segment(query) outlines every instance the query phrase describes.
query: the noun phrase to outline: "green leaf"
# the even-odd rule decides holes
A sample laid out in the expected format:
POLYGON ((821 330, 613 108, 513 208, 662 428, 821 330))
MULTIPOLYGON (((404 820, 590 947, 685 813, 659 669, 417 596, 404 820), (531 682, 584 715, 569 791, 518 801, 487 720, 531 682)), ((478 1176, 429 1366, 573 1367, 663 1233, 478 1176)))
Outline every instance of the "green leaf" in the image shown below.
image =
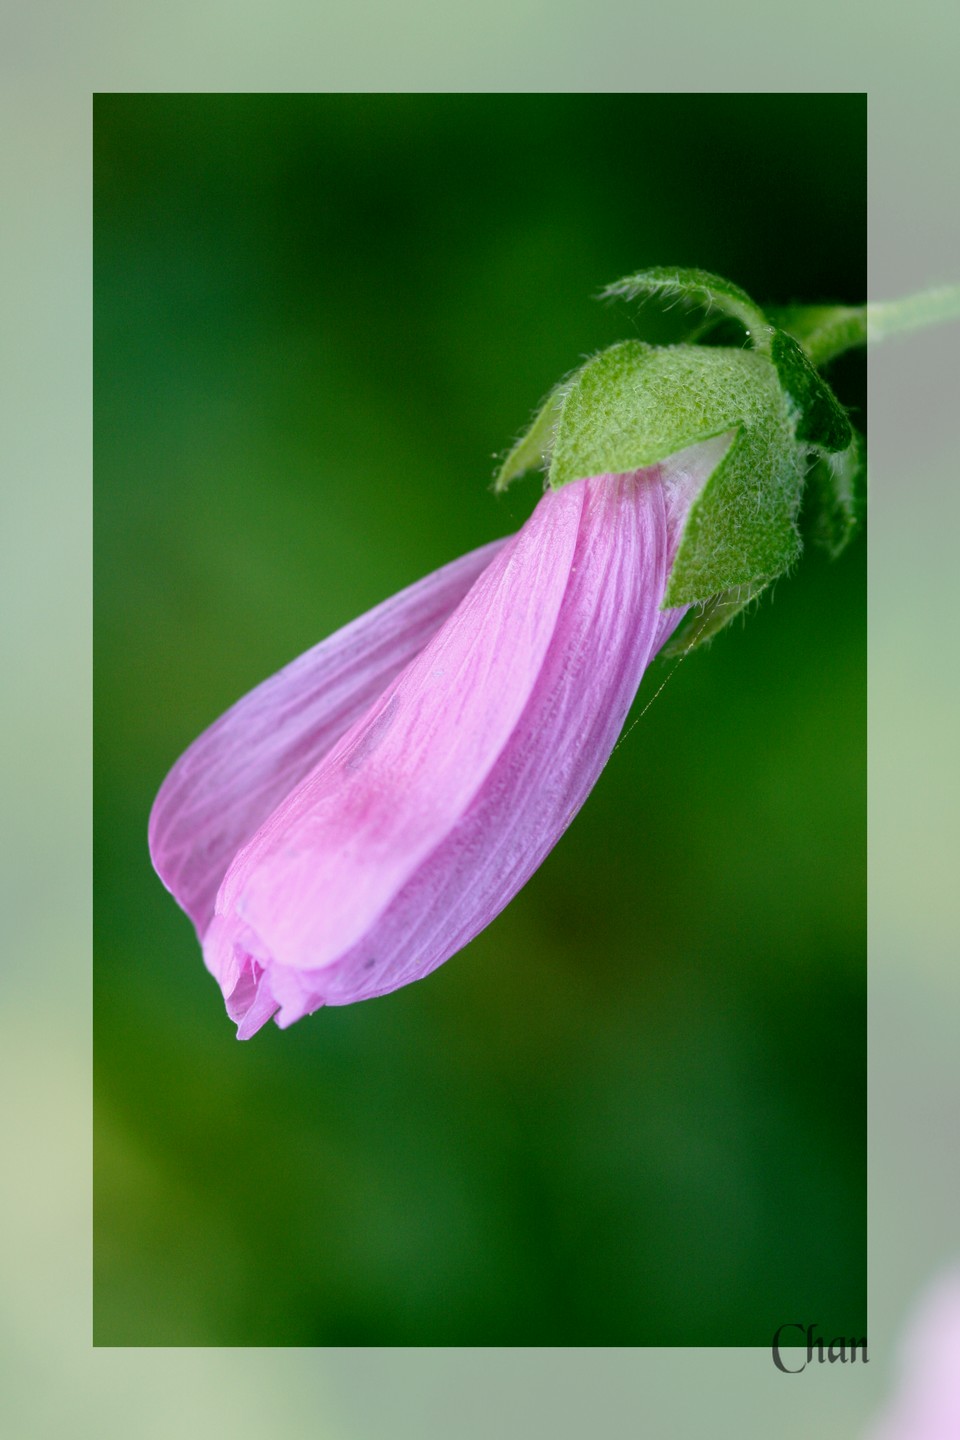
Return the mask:
POLYGON ((810 537, 834 558, 843 551, 857 532, 862 518, 866 473, 866 449, 863 437, 854 431, 851 446, 839 454, 823 456, 815 464, 807 477, 805 503, 814 517, 810 537))
POLYGON ((606 287, 601 293, 601 298, 622 298, 630 300, 641 297, 656 297, 671 303, 682 303, 735 319, 744 327, 754 347, 763 351, 768 350, 773 330, 764 313, 742 289, 728 281, 705 270, 689 268, 653 267, 638 272, 606 287))
POLYGON ((531 470, 545 466, 551 449, 555 426, 562 406, 563 386, 558 386, 548 397, 535 416, 529 428, 511 449, 495 477, 493 488, 495 492, 502 492, 514 480, 531 470))
POLYGON ((629 340, 599 354, 573 378, 562 399, 548 478, 553 489, 586 476, 630 471, 655 465, 697 442, 732 432, 733 442, 692 507, 664 601, 664 608, 704 601, 731 588, 773 578, 793 563, 799 548, 796 519, 802 482, 799 453, 793 435, 789 409, 773 365, 763 355, 740 349, 679 346, 659 348, 629 340))
POLYGON ((829 453, 845 451, 852 442, 852 428, 846 413, 827 384, 820 376, 798 342, 784 331, 776 330, 772 343, 771 356, 783 389, 796 413, 796 438, 829 453))

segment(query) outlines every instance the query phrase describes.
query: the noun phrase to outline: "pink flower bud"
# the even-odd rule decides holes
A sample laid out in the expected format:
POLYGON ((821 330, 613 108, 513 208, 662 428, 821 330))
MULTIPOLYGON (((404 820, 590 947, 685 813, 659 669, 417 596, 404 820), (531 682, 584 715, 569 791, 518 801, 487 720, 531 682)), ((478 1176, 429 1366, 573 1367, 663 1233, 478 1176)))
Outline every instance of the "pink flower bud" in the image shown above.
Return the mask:
POLYGON ((343 1004, 380 995, 427 975, 488 925, 544 860, 582 805, 609 757, 647 665, 677 626, 684 611, 660 609, 687 513, 728 443, 725 436, 693 447, 660 466, 628 475, 593 477, 547 493, 518 534, 449 565, 337 633, 250 693, 201 736, 171 770, 154 804, 150 825, 151 856, 161 878, 196 924, 207 967, 219 982, 240 1038, 248 1038, 273 1015, 283 1027, 325 1004, 343 1004))

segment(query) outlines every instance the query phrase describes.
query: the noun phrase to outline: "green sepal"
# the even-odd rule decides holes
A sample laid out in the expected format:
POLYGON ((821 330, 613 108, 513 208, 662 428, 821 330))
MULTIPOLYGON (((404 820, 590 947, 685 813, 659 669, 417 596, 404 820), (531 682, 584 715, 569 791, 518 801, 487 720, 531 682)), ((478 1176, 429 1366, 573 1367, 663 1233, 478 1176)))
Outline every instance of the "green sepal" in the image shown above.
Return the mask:
POLYGON ((773 328, 763 311, 741 288, 723 278, 704 270, 695 268, 651 267, 624 278, 606 287, 601 293, 601 298, 621 298, 629 300, 644 297, 659 298, 671 303, 679 303, 702 308, 712 315, 718 314, 738 321, 746 331, 754 347, 766 351, 773 336, 773 328))
POLYGON ((656 347, 628 340, 601 353, 581 369, 565 389, 554 431, 548 481, 553 489, 586 476, 648 468, 701 441, 729 433, 733 441, 691 509, 663 604, 664 608, 701 602, 736 586, 764 582, 783 572, 795 559, 799 547, 796 520, 802 481, 799 452, 794 440, 788 404, 769 359, 752 351, 714 347, 656 347))
POLYGON ((801 346, 813 364, 819 367, 851 349, 867 343, 867 307, 799 305, 770 310, 770 317, 778 327, 793 337, 801 346))
POLYGON ((776 330, 772 342, 771 357, 782 387, 796 413, 796 439, 826 452, 834 453, 846 450, 852 443, 852 428, 846 413, 827 384, 819 375, 798 341, 782 330, 776 330))
POLYGON ((548 397, 539 410, 525 433, 510 450, 496 475, 493 486, 494 492, 502 492, 513 481, 533 469, 545 467, 551 451, 555 427, 562 406, 563 386, 558 386, 548 397))
POLYGON ((500 490, 532 468, 544 468, 553 490, 591 475, 627 473, 661 464, 701 441, 728 437, 727 446, 689 512, 661 608, 696 605, 699 609, 665 653, 681 653, 711 638, 793 564, 800 550, 798 515, 806 475, 814 539, 836 556, 858 528, 865 450, 846 413, 815 367, 863 340, 866 307, 795 306, 765 313, 738 287, 706 271, 659 267, 642 271, 606 288, 606 297, 655 297, 706 311, 708 324, 735 338, 734 324, 746 330, 752 350, 733 344, 654 346, 638 341, 624 341, 595 356, 553 390, 502 464, 493 488, 500 490))
POLYGON ((814 515, 809 536, 835 559, 844 550, 858 531, 863 515, 866 479, 866 445, 862 436, 854 430, 851 445, 842 453, 819 457, 807 476, 805 504, 814 515))
POLYGON ((713 639, 717 633, 726 628, 736 616, 743 613, 746 609, 769 585, 771 581, 761 581, 756 583, 738 586, 713 597, 687 618, 684 624, 660 652, 666 659, 679 658, 713 639))

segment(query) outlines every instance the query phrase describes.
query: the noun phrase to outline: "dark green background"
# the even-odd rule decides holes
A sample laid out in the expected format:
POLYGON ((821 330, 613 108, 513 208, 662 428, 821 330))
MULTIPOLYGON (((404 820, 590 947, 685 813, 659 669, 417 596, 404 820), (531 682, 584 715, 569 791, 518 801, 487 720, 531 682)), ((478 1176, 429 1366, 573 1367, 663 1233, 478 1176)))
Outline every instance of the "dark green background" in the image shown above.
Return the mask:
MULTIPOLYGON (((190 740, 240 694, 331 630, 446 559, 520 525, 539 493, 532 479, 497 500, 487 490, 495 461, 547 389, 584 355, 620 337, 674 338, 678 317, 593 301, 600 285, 648 263, 696 264, 726 274, 764 302, 865 298, 865 96, 394 97, 98 96, 95 105, 95 327, 97 524, 96 755, 96 1343, 107 1345, 767 1345, 778 1323, 815 1320, 826 1335, 866 1333, 865 853, 865 563, 863 542, 833 565, 811 551, 754 616, 675 669, 660 661, 645 678, 636 714, 669 674, 670 683, 616 752, 582 815, 533 881, 485 934, 421 985, 237 1042, 188 922, 151 872, 146 846, 147 811, 166 770, 190 740)), ((857 355, 833 367, 840 398, 864 421, 864 359, 857 355)))

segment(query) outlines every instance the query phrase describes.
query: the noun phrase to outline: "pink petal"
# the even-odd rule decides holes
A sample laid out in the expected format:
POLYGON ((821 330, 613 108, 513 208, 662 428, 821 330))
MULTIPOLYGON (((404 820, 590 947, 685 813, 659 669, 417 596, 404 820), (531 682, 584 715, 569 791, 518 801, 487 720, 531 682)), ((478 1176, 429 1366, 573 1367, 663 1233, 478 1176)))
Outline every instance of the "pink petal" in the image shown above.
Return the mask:
POLYGON ((149 847, 157 873, 203 936, 212 916, 217 891, 236 852, 442 625, 505 542, 496 541, 456 560, 404 590, 330 636, 243 697, 200 736, 172 767, 156 798, 149 821, 149 847))
POLYGON ((234 915, 258 935, 264 948, 291 966, 325 967, 356 942, 465 812, 510 737, 537 682, 561 607, 577 539, 583 489, 572 485, 540 506, 530 522, 492 560, 454 614, 378 700, 275 811, 230 866, 217 898, 217 915, 234 915))
POLYGON ((880 1421, 869 1433, 869 1440, 956 1440, 960 1433, 960 1269, 953 1269, 943 1274, 922 1297, 900 1349, 900 1382, 893 1401, 880 1421))
MULTIPOLYGON (((341 1004, 383 993, 429 973, 487 925, 538 867, 584 801, 610 755, 648 661, 684 613, 658 611, 687 509, 728 441, 726 437, 650 472, 582 481, 544 497, 528 524, 497 556, 450 619, 364 716, 277 809, 227 872, 204 949, 206 963, 228 993, 257 1005, 257 1018, 278 1002, 283 1026, 325 1003, 341 1004)), ((240 1027, 244 1035, 255 1029, 253 1010, 240 1027)))
POLYGON ((322 996, 324 1003, 347 1003, 391 990, 427 974, 482 930, 527 881, 561 836, 595 784, 615 744, 653 649, 666 575, 666 525, 661 485, 648 477, 601 477, 568 488, 582 489, 586 510, 561 612, 535 688, 505 748, 467 812, 380 919, 325 975, 318 967, 305 975, 277 965, 274 993, 284 1006, 279 1023, 287 1024, 322 996))

